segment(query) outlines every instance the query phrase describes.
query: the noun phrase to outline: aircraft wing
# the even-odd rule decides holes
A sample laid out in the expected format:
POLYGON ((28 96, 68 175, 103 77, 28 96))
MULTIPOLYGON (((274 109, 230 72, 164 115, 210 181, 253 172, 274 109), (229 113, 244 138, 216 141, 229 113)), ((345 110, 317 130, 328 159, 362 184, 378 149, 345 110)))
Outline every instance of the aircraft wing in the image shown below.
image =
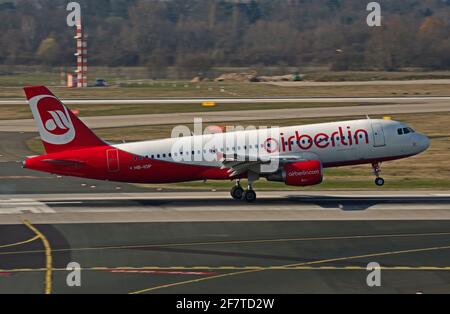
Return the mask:
POLYGON ((245 173, 249 171, 260 172, 255 170, 258 169, 260 165, 269 164, 276 159, 281 164, 292 162, 296 162, 304 160, 309 160, 303 155, 285 155, 261 156, 241 155, 235 154, 233 155, 224 155, 221 161, 222 163, 222 169, 229 169, 228 172, 231 178, 232 177, 245 173))

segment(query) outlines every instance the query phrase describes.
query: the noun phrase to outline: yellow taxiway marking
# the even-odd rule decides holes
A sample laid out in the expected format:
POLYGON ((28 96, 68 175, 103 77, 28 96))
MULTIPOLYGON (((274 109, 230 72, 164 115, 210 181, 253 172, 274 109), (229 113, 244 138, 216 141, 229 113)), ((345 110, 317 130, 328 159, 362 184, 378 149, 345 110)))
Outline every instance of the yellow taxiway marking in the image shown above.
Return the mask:
POLYGON ((45 294, 51 294, 52 292, 52 272, 53 268, 52 253, 51 248, 49 242, 43 233, 42 233, 28 221, 24 219, 23 223, 31 230, 35 233, 38 238, 40 238, 43 244, 45 249, 46 263, 45 284, 45 294))
MULTIPOLYGON (((293 238, 272 239, 250 240, 225 241, 203 242, 181 243, 151 244, 135 245, 113 246, 87 247, 78 248, 56 249, 52 253, 89 251, 116 250, 129 249, 152 248, 177 247, 202 246, 213 245, 253 244, 265 244, 291 242, 312 241, 346 240, 370 239, 389 238, 416 237, 449 236, 450 236, 450 232, 448 233, 427 233, 405 234, 391 234, 369 235, 336 236, 293 238)), ((5 255, 26 254, 41 253, 45 251, 39 250, 29 250, 27 251, 22 251, 0 252, 0 256, 5 255)))
POLYGON ((27 240, 19 242, 9 244, 1 245, 0 244, 0 249, 7 248, 11 247, 18 246, 30 243, 40 238, 39 237, 37 234, 36 236, 27 240))
MULTIPOLYGON (((327 263, 331 262, 351 260, 372 257, 378 257, 382 256, 404 254, 409 253, 422 252, 442 250, 450 249, 450 246, 442 246, 440 247, 435 247, 415 249, 394 251, 393 251, 352 256, 320 260, 309 262, 291 264, 280 266, 288 268, 297 267, 303 267, 307 266, 327 263)), ((162 289, 167 288, 183 285, 196 283, 206 281, 228 277, 252 273, 261 272, 267 269, 261 268, 256 269, 252 269, 223 274, 212 276, 191 280, 184 281, 158 286, 153 287, 132 292, 129 294, 140 294, 162 289)))

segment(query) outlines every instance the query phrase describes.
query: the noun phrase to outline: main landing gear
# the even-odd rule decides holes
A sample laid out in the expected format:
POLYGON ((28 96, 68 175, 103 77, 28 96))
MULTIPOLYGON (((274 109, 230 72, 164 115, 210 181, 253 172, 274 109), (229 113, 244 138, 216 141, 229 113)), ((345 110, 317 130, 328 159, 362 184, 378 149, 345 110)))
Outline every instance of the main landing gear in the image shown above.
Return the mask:
POLYGON ((245 191, 244 196, 245 201, 249 203, 252 203, 256 201, 256 194, 254 190, 250 189, 249 189, 245 191))
POLYGON ((242 200, 244 193, 244 189, 241 187, 239 179, 236 183, 236 185, 231 189, 230 193, 233 199, 238 200, 242 200))
POLYGON ((380 177, 381 169, 381 164, 379 163, 373 163, 372 166, 374 173, 375 177, 376 175, 375 183, 376 185, 381 187, 382 186, 385 184, 385 180, 384 179, 380 177))
POLYGON ((252 203, 256 201, 256 193, 253 189, 251 185, 249 185, 248 189, 244 190, 241 186, 239 181, 237 181, 236 185, 231 189, 230 193, 233 199, 238 200, 244 200, 249 203, 252 203))
POLYGON ((249 203, 251 203, 255 202, 257 198, 256 193, 253 189, 253 184, 255 181, 259 179, 259 175, 255 173, 249 173, 248 182, 248 186, 247 191, 243 189, 240 184, 240 180, 237 181, 235 186, 231 189, 230 193, 233 199, 238 200, 244 200, 249 203))

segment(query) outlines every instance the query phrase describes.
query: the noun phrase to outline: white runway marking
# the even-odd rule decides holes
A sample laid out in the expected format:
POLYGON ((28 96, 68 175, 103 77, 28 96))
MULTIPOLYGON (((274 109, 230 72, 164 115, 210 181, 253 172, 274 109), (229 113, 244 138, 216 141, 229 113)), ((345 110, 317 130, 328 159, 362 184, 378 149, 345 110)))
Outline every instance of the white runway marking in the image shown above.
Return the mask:
POLYGON ((0 199, 0 215, 5 214, 23 214, 27 213, 38 214, 46 213, 47 214, 52 213, 56 213, 57 212, 44 203, 31 199, 0 199))

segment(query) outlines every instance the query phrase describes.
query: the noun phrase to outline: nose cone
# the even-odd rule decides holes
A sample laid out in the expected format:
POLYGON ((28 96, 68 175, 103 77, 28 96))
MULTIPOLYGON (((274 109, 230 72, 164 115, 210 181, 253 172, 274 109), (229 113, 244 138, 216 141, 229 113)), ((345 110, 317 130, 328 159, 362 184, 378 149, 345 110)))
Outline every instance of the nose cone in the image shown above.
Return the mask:
POLYGON ((428 137, 422 134, 414 134, 413 141, 413 146, 417 149, 417 153, 420 153, 426 151, 430 146, 430 141, 428 137))

